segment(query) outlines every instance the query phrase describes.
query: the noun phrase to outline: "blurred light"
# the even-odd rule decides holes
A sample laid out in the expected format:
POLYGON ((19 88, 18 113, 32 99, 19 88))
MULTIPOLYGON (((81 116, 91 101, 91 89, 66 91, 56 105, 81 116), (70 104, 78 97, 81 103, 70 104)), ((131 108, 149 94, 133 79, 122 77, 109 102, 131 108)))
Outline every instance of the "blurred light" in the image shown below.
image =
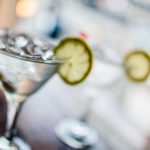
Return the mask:
POLYGON ((19 17, 28 17, 34 15, 37 9, 37 1, 35 0, 19 0, 16 6, 16 15, 19 17))
POLYGON ((100 42, 103 38, 103 31, 100 25, 99 24, 95 24, 94 23, 86 25, 86 27, 83 27, 85 28, 81 31, 85 34, 86 34, 87 40, 91 41, 90 42, 90 43, 94 43, 95 44, 100 42))
POLYGON ((87 35, 83 32, 80 32, 80 33, 79 37, 83 39, 87 39, 87 35))

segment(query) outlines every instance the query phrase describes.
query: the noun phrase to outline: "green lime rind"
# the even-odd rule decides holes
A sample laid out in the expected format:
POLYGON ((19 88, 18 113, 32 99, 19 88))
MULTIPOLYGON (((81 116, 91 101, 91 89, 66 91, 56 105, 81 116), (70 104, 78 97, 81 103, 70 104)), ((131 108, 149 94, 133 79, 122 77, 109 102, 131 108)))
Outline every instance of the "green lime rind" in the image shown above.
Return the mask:
POLYGON ((137 51, 133 51, 127 54, 124 59, 124 64, 126 71, 126 73, 130 80, 134 81, 135 82, 141 82, 145 81, 148 77, 150 73, 150 57, 145 51, 141 50, 135 50, 137 51), (147 61, 149 65, 149 67, 146 74, 144 74, 146 75, 140 78, 136 78, 135 76, 131 75, 130 71, 131 70, 127 69, 126 65, 129 59, 131 59, 132 56, 136 56, 134 55, 143 55, 147 61))
MULTIPOLYGON (((78 43, 78 42, 84 46, 90 57, 89 60, 89 66, 87 70, 87 71, 80 80, 72 82, 67 79, 65 75, 65 77, 60 73, 60 69, 61 65, 59 66, 58 71, 58 72, 60 76, 63 80, 64 82, 70 85, 76 85, 81 83, 86 80, 86 79, 90 73, 92 69, 93 65, 93 59, 94 59, 92 50, 91 49, 86 42, 82 39, 78 37, 68 37, 64 39, 60 42, 60 44, 55 47, 54 48, 54 52, 56 55, 57 51, 59 51, 62 46, 68 42, 74 42, 78 43)), ((60 59, 59 57, 58 59, 60 59)))

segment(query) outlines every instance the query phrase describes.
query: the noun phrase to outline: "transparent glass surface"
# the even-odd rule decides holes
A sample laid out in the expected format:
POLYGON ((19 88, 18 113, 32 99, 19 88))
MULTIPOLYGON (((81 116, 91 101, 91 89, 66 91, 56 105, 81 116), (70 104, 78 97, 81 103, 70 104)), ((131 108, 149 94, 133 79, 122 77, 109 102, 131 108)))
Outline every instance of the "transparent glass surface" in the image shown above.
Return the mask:
POLYGON ((29 96, 38 90, 46 81, 52 77, 52 76, 56 71, 60 63, 64 62, 64 60, 49 59, 45 60, 41 58, 34 56, 36 57, 29 57, 23 56, 9 52, 5 51, 5 49, 1 49, 0 52, 0 74, 1 86, 5 92, 8 97, 8 127, 5 136, 0 138, 0 149, 19 150, 30 150, 30 146, 21 139, 19 137, 18 139, 14 138, 17 133, 16 125, 19 114, 24 103, 28 96, 29 96))
POLYGON ((37 61, 37 62, 32 61, 28 60, 24 60, 19 58, 12 57, 5 54, 0 54, 0 73, 2 77, 3 79, 4 77, 4 83, 2 82, 3 85, 6 90, 7 91, 11 93, 20 94, 18 95, 28 96, 32 94, 40 88, 42 84, 44 84, 56 71, 58 64, 58 63, 54 61, 48 62, 41 62, 41 63, 37 61), (8 83, 8 87, 7 85, 8 83))

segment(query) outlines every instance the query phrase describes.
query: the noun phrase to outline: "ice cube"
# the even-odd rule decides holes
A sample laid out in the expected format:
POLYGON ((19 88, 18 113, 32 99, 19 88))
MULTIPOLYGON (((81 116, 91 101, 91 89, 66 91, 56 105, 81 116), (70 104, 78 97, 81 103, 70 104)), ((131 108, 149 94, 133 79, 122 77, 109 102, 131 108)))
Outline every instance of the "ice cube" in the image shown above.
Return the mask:
POLYGON ((25 56, 27 54, 23 51, 22 51, 19 53, 21 56, 25 56))
POLYGON ((50 46, 50 45, 46 38, 41 39, 43 38, 34 38, 33 41, 34 44, 39 47, 44 51, 48 50, 50 46))
POLYGON ((40 47, 34 47, 33 55, 34 54, 35 55, 39 55, 43 56, 44 52, 43 51, 40 47))
POLYGON ((22 35, 20 35, 16 37, 15 40, 15 46, 17 47, 21 47, 19 48, 24 47, 28 44, 29 39, 28 41, 28 38, 22 35))
POLYGON ((7 39, 6 39, 9 46, 15 46, 15 36, 17 35, 11 35, 10 37, 9 35, 7 39))
POLYGON ((36 47, 32 44, 28 44, 24 49, 24 51, 26 54, 33 55, 34 47, 36 47))
POLYGON ((8 41, 8 45, 9 45, 20 48, 25 47, 28 43, 28 38, 26 36, 22 35, 14 35, 16 34, 9 36, 7 40, 8 41))
POLYGON ((13 54, 19 54, 19 55, 27 58, 36 59, 41 59, 45 60, 52 59, 53 55, 53 52, 50 50, 53 45, 50 41, 49 43, 49 39, 41 37, 40 38, 38 37, 33 38, 28 35, 27 35, 23 33, 15 33, 8 29, 0 29, 0 49, 5 49, 9 52, 13 54))
POLYGON ((53 51, 52 50, 48 50, 47 53, 46 51, 42 57, 43 60, 46 60, 51 59, 54 55, 53 51))

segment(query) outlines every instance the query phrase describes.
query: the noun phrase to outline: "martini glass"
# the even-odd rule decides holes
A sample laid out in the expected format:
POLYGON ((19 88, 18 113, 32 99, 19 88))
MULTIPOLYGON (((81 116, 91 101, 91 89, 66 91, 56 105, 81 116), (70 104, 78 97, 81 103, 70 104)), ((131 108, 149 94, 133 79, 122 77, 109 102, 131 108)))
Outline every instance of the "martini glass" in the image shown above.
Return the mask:
MULTIPOLYGON (((108 86, 112 87, 116 82, 118 82, 120 76, 121 76, 123 68, 119 58, 121 57, 116 56, 115 62, 106 56, 104 56, 105 54, 103 53, 103 49, 99 49, 99 51, 94 51, 95 60, 94 61, 94 66, 93 66, 91 74, 85 83, 85 87, 84 85, 80 90, 81 93, 86 93, 86 98, 87 100, 84 112, 80 118, 70 118, 62 119, 55 127, 55 131, 57 136, 62 142, 71 147, 77 149, 87 149, 97 144, 98 142, 98 134, 96 130, 88 122, 91 113, 91 109, 95 101, 99 97, 106 91, 108 90, 108 86), (104 64, 102 64, 102 62, 110 64, 109 65, 109 67, 104 64), (112 76, 112 74, 116 72, 112 78, 110 76, 110 72, 112 76), (101 62, 101 57, 103 58, 101 62), (107 74, 109 71, 109 75, 107 74)), ((114 51, 111 52, 114 54, 114 51)), ((104 52, 106 52, 106 48, 105 50, 104 52)), ((109 53, 110 55, 110 51, 109 49, 109 53)), ((107 147, 105 144, 104 145, 107 147)))
MULTIPOLYGON (((6 38, 1 38, 0 45, 1 49, 0 50, 0 70, 1 86, 5 92, 9 97, 11 100, 9 103, 9 110, 11 111, 12 105, 15 110, 13 116, 9 117, 9 114, 8 117, 8 122, 9 124, 5 136, 0 138, 0 149, 5 150, 30 150, 30 146, 28 146, 25 142, 20 139, 14 140, 14 138, 17 133, 16 125, 18 118, 19 114, 24 103, 28 96, 29 96, 36 92, 47 80, 51 78, 54 73, 56 72, 57 68, 60 64, 64 62, 64 60, 56 60, 55 58, 51 59, 42 58, 41 55, 37 55, 33 56, 24 54, 22 55, 17 53, 16 51, 17 49, 19 53, 23 51, 20 51, 20 47, 14 46, 15 47, 10 47, 10 41, 7 40, 13 40, 13 38, 5 40, 4 39, 6 38), (10 48, 15 48, 15 50, 11 51, 8 49, 12 49, 10 48)), ((24 36, 22 36, 18 41, 18 39, 13 42, 17 43, 19 41, 20 44, 24 42, 25 44, 25 40, 23 40, 24 36)), ((39 45, 41 44, 41 41, 38 41, 39 45)), ((26 43, 24 47, 27 47, 26 43)))
MULTIPOLYGON (((55 131, 59 139, 64 143, 73 148, 80 149, 85 149, 95 145, 98 141, 98 135, 96 131, 88 122, 88 117, 89 117, 91 113, 91 109, 93 104, 97 98, 106 93, 107 94, 111 94, 114 98, 114 94, 120 97, 119 99, 123 98, 123 92, 125 87, 126 89, 127 81, 126 72, 128 68, 135 70, 134 68, 136 68, 136 77, 134 73, 135 80, 137 76, 137 78, 143 79, 143 75, 147 77, 147 73, 149 76, 149 58, 145 52, 141 51, 134 51, 130 53, 133 55, 128 55, 128 57, 131 56, 131 59, 132 57, 134 61, 130 61, 130 64, 126 65, 126 63, 124 63, 124 59, 120 56, 112 49, 104 47, 99 47, 98 51, 94 50, 95 60, 94 64, 90 77, 86 80, 87 85, 83 90, 86 91, 87 99, 87 105, 85 108, 85 112, 79 119, 71 118, 64 119, 60 122, 59 122, 55 128, 55 131), (139 70, 143 73, 139 75, 138 77, 139 70)), ((82 92, 80 88, 80 93, 84 93, 82 92)))

